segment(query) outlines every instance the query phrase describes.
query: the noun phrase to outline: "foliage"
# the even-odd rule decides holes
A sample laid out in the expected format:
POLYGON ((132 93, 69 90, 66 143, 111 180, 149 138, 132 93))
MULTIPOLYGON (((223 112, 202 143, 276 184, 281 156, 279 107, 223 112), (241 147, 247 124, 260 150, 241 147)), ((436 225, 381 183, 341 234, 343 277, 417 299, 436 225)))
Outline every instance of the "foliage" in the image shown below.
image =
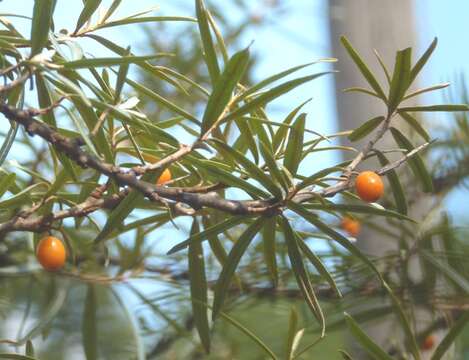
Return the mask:
MULTIPOLYGON (((468 248, 446 216, 433 220, 431 211, 421 219, 413 219, 411 208, 422 191, 434 197, 466 176, 457 172, 457 181, 443 184, 433 170, 428 170, 424 155, 432 141, 426 129, 415 117, 415 112, 457 112, 459 127, 467 130, 466 104, 406 105, 406 101, 426 92, 443 89, 447 83, 415 91, 411 86, 437 46, 436 39, 413 64, 410 47, 397 52, 393 72, 384 67, 388 82, 383 86, 345 36, 340 39, 370 88, 350 88, 346 91, 363 93, 385 104, 385 112, 354 129, 324 136, 307 127, 307 115, 297 103, 281 123, 270 118, 267 106, 281 96, 331 72, 317 72, 294 78, 295 72, 315 65, 306 64, 282 71, 252 85, 249 77, 252 45, 230 55, 215 19, 203 0, 195 0, 195 16, 157 16, 144 12, 116 20, 113 15, 121 1, 117 0, 95 20, 100 1, 86 1, 73 30, 56 32, 53 26, 55 0, 35 0, 30 35, 21 34, 6 15, 1 17, 0 48, 4 84, 0 89, 0 111, 9 127, 0 150, 1 175, 0 228, 2 294, 12 293, 11 297, 0 295, 0 310, 13 306, 16 296, 27 299, 16 338, 1 341, 18 347, 26 344, 26 355, 0 354, 0 358, 34 358, 33 341, 50 336, 50 346, 60 346, 54 327, 65 315, 71 318, 59 325, 76 332, 79 320, 83 352, 87 359, 98 358, 122 345, 126 358, 156 358, 184 339, 186 357, 217 351, 220 322, 226 322, 241 332, 264 357, 293 359, 308 355, 330 331, 348 326, 353 337, 374 358, 422 358, 421 340, 434 329, 450 327, 432 357, 436 360, 446 353, 467 323, 468 271, 464 258, 468 248), (174 56, 156 46, 156 52, 142 56, 98 34, 102 28, 173 22, 188 23, 194 57, 174 56), (263 296, 272 299, 292 298, 302 315, 293 306, 281 327, 284 333, 273 339, 253 331, 231 314, 250 299, 263 296), (379 258, 364 253, 338 227, 338 218, 353 217, 395 243, 395 250, 379 258), (38 241, 49 232, 65 241, 70 263, 57 274, 44 275, 32 258, 38 241), (366 167, 387 178, 390 190, 380 204, 363 203, 352 191, 359 167, 366 167), (388 318, 401 329, 400 342, 380 344, 362 326, 366 321, 388 318), (354 150, 354 158, 310 174, 304 165, 321 151, 354 150), (163 256, 152 249, 149 238, 182 230, 188 228, 186 241, 178 242, 163 256), (38 320, 26 326, 34 300, 30 290, 50 286, 34 317, 38 320), (109 57, 90 57, 81 43, 86 37, 109 51, 109 57), (125 301, 131 295, 158 320, 140 314, 125 301), (332 142, 341 138, 356 141, 366 139, 364 147, 340 147, 332 142), (158 290, 149 295, 129 280, 147 280, 158 290), (416 309, 433 314, 427 324, 416 326, 416 309), (15 151, 27 152, 32 160, 5 161, 15 151), (165 185, 154 184, 167 167, 174 177, 165 185), (381 140, 389 132, 398 148, 383 148, 381 140), (168 324, 164 334, 154 341, 156 322, 168 324), (326 253, 318 252, 313 244, 324 239, 329 249, 326 253), (8 290, 11 275, 22 278, 16 289, 8 290), (105 331, 99 331, 108 318, 118 322, 105 331), (76 298, 82 299, 78 315, 76 307, 66 305, 76 298), (137 69, 144 81, 132 79, 131 67, 137 69), (114 337, 126 339, 120 345, 112 341, 114 337), (182 70, 192 65, 192 73, 182 70), (191 336, 195 327, 199 338, 191 336)), ((349 359, 356 354, 336 348, 334 354, 349 359)))

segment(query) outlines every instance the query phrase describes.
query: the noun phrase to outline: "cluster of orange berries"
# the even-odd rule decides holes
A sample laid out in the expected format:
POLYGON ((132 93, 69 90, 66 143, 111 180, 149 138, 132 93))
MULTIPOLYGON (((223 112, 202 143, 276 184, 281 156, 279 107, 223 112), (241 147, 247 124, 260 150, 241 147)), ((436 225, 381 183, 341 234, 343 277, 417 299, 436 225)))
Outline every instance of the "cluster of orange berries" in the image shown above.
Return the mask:
MULTIPOLYGON (((382 180, 380 176, 374 172, 370 171, 362 171, 357 177, 355 181, 355 189, 358 195, 363 201, 370 202, 375 202, 383 195, 384 191, 384 185, 382 180)), ((347 232, 351 236, 356 237, 360 232, 361 227, 360 222, 350 217, 347 216, 342 219, 341 225, 343 230, 347 232)))

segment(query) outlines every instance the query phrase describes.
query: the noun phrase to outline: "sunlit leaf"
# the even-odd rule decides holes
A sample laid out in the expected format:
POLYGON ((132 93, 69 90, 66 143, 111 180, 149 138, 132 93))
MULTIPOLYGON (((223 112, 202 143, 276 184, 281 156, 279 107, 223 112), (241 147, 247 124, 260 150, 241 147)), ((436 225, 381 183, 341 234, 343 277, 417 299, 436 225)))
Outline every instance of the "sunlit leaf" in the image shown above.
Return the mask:
POLYGON ((41 52, 46 45, 48 41, 48 37, 49 33, 52 23, 52 19, 54 11, 56 4, 56 0, 35 0, 34 5, 33 12, 33 16, 31 30, 31 57, 41 52))
POLYGON ((367 121, 354 130, 353 131, 348 137, 349 140, 353 142, 356 141, 363 139, 365 137, 380 125, 384 120, 384 116, 377 116, 367 121))
POLYGON ((302 113, 298 117, 289 131, 289 135, 287 144, 285 152, 284 162, 284 166, 289 170, 292 175, 296 175, 300 163, 302 158, 304 133, 306 117, 306 114, 302 113))
POLYGON ((237 84, 242 77, 246 69, 249 59, 249 49, 245 49, 233 55, 233 56, 226 65, 224 70, 215 83, 212 93, 209 98, 202 121, 201 134, 206 133, 216 122, 223 113, 225 109, 228 105, 234 90, 237 84))
POLYGON ((352 59, 359 69, 362 74, 370 85, 381 99, 386 100, 386 97, 381 87, 373 74, 361 57, 358 53, 353 47, 349 41, 344 35, 340 39, 343 45, 352 59))

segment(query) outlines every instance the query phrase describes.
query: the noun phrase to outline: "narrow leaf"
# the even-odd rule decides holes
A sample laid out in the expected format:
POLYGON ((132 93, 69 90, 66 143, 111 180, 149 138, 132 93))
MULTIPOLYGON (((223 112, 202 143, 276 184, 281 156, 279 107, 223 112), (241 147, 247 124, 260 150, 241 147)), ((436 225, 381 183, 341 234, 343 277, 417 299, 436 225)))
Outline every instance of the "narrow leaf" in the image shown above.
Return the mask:
POLYGON ((221 149, 232 158, 239 164, 248 172, 249 176, 255 179, 277 198, 281 198, 282 194, 281 190, 273 181, 270 177, 266 174, 255 164, 248 159, 241 153, 223 142, 213 139, 212 143, 217 149, 221 149))
POLYGON ((432 54, 436 47, 438 41, 436 37, 435 37, 431 44, 420 58, 412 69, 411 71, 410 78, 410 83, 412 83, 415 79, 418 74, 422 69, 432 54))
POLYGON ((369 354, 373 356, 374 359, 381 360, 392 360, 393 358, 389 355, 378 345, 366 334, 349 314, 344 313, 345 318, 348 326, 352 334, 355 338, 363 347, 369 354))
POLYGON ((340 39, 343 45, 352 59, 355 63, 364 77, 380 98, 386 101, 386 97, 381 87, 373 74, 359 54, 353 47, 349 41, 344 35, 340 39))
POLYGON ((215 286, 212 316, 214 320, 219 314, 222 308, 224 300, 226 296, 234 274, 237 267, 242 256, 246 251, 251 242, 261 228, 265 220, 263 217, 259 217, 246 229, 236 242, 230 252, 227 260, 222 270, 215 286))
POLYGON ((389 91, 388 102, 387 104, 389 113, 393 113, 403 98, 410 84, 411 58, 411 48, 407 48, 397 52, 396 56, 395 65, 389 91))
POLYGON ((297 238, 287 219, 282 216, 282 227, 284 231, 288 254, 293 271, 298 285, 308 306, 321 325, 321 336, 323 337, 325 333, 325 319, 319 303, 316 296, 303 262, 299 248, 297 238))
MULTIPOLYGON (((190 242, 189 247, 189 272, 190 288, 194 321, 201 341, 206 352, 209 353, 210 349, 210 332, 207 312, 207 308, 200 304, 207 303, 207 284, 205 270, 203 249, 200 242, 190 242)), ((199 234, 199 226, 196 218, 194 218, 191 230, 191 235, 199 234)))
MULTIPOLYGON (((433 191, 433 182, 432 178, 428 172, 425 165, 423 160, 418 153, 413 156, 413 157, 408 159, 409 166, 410 166, 414 174, 419 180, 421 182, 423 191, 429 193, 433 191)), ((403 148, 409 151, 413 150, 414 146, 412 144, 400 131, 395 128, 391 127, 390 129, 392 135, 399 147, 403 148)))
POLYGON ((81 28, 91 17, 98 8, 102 0, 85 0, 85 5, 79 16, 74 33, 77 33, 81 28))
MULTIPOLYGON (((395 170, 393 169, 386 173, 387 178, 391 187, 396 205, 397 210, 400 214, 407 215, 407 203, 405 193, 399 178, 395 170)), ((376 153, 382 167, 390 164, 389 160, 381 152, 377 151, 376 153)))
POLYGON ((327 59, 321 59, 317 61, 312 62, 297 66, 291 68, 269 77, 252 86, 242 93, 240 100, 247 97, 264 88, 272 83, 285 77, 295 72, 311 65, 323 62, 334 62, 337 60, 333 58, 327 59))
POLYGON ((264 259, 272 281, 274 287, 276 287, 278 283, 278 274, 276 256, 276 217, 271 217, 266 220, 262 230, 263 244, 263 249, 264 259))
POLYGON ((35 55, 39 54, 46 45, 48 41, 48 37, 49 33, 52 23, 52 19, 56 3, 56 0, 35 0, 34 5, 33 12, 33 16, 31 30, 31 57, 35 55))
POLYGON ((88 285, 84 306, 82 322, 82 334, 83 344, 85 355, 87 360, 94 360, 98 358, 97 345, 97 338, 98 334, 97 327, 97 303, 95 289, 93 284, 88 285))
POLYGON ((89 58, 66 62, 60 63, 64 68, 69 69, 81 69, 86 68, 107 67, 126 64, 130 64, 142 62, 162 57, 170 56, 170 54, 164 53, 157 54, 144 56, 131 56, 113 57, 93 58, 89 58))
POLYGON ((230 216, 225 220, 217 224, 212 226, 197 234, 193 234, 186 240, 176 245, 170 249, 167 253, 169 255, 179 251, 185 248, 192 242, 201 242, 206 239, 210 235, 215 235, 224 232, 233 227, 240 224, 245 220, 246 220, 246 216, 230 216))
POLYGON ((284 94, 305 83, 332 72, 324 72, 312 75, 303 77, 286 82, 271 89, 265 92, 258 96, 241 106, 236 110, 224 117, 224 122, 235 118, 241 116, 254 110, 266 104, 284 94))
POLYGON ((213 91, 208 100, 202 121, 201 134, 207 132, 223 113, 227 106, 235 89, 236 86, 241 79, 246 69, 249 59, 249 50, 245 49, 235 54, 229 61, 220 77, 215 83, 213 91))
POLYGON ((384 120, 384 116, 378 116, 376 117, 371 119, 367 121, 354 130, 353 131, 348 137, 349 140, 353 142, 360 140, 366 136, 379 126, 384 120))
POLYGON ((410 126, 425 140, 429 143, 431 141, 430 136, 427 132, 413 116, 408 113, 404 112, 400 112, 399 114, 407 123, 410 126))
POLYGON ((207 14, 207 10, 205 4, 203 0, 196 0, 196 14, 204 52, 204 56, 207 66, 212 83, 212 85, 216 83, 220 74, 220 71, 216 53, 215 48, 210 30, 207 14))
POLYGON ((466 104, 444 104, 440 105, 417 106, 403 107, 402 107, 398 109, 398 113, 405 112, 450 112, 465 111, 469 111, 469 106, 466 104))
POLYGON ((293 126, 289 131, 289 135, 287 144, 285 152, 284 162, 284 166, 289 170, 292 175, 296 175, 302 156, 303 150, 304 130, 305 128, 306 114, 302 112, 298 117, 293 126))
POLYGON ((453 325, 437 347, 430 360, 440 360, 451 346, 457 337, 461 333, 462 333, 466 326, 469 321, 469 311, 465 311, 453 325))

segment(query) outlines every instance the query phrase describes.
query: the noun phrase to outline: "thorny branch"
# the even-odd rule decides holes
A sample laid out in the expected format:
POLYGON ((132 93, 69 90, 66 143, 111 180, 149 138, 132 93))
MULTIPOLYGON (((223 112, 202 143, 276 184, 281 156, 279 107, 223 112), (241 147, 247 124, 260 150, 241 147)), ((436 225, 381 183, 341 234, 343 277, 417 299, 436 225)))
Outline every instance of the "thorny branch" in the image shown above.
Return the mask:
MULTIPOLYGON (((284 202, 272 198, 263 200, 247 200, 241 201, 222 198, 215 192, 220 186, 214 185, 207 186, 201 192, 199 188, 172 188, 150 184, 142 180, 138 177, 149 171, 153 171, 166 167, 172 163, 177 161, 194 150, 203 146, 218 123, 230 109, 230 103, 226 108, 212 127, 191 145, 181 145, 180 149, 157 162, 147 165, 134 167, 130 170, 106 163, 82 150, 83 138, 67 138, 48 125, 35 119, 35 116, 44 114, 57 106, 63 98, 56 103, 45 109, 32 109, 20 110, 0 101, 0 111, 5 117, 22 125, 30 136, 37 135, 44 139, 83 168, 91 168, 107 176, 126 188, 117 194, 112 195, 105 198, 88 198, 82 203, 65 210, 41 216, 33 216, 38 205, 20 213, 7 222, 0 224, 0 236, 12 231, 28 231, 41 232, 51 228, 54 221, 60 220, 68 217, 78 217, 85 216, 99 209, 112 209, 127 195, 130 188, 141 192, 151 201, 162 203, 172 208, 175 215, 194 215, 196 211, 206 207, 237 215, 265 215, 270 216, 283 210, 284 202)), ((393 114, 388 114, 375 135, 350 163, 345 170, 341 181, 335 184, 319 190, 305 189, 298 192, 294 189, 286 197, 296 202, 303 202, 319 197, 332 197, 338 193, 348 189, 353 185, 352 173, 358 165, 368 154, 388 130, 393 114)), ((380 176, 399 166, 412 156, 426 147, 429 143, 425 143, 407 154, 402 158, 377 171, 380 176)), ((0 88, 1 94, 24 82, 29 78, 30 73, 26 72, 16 80, 0 88)))

